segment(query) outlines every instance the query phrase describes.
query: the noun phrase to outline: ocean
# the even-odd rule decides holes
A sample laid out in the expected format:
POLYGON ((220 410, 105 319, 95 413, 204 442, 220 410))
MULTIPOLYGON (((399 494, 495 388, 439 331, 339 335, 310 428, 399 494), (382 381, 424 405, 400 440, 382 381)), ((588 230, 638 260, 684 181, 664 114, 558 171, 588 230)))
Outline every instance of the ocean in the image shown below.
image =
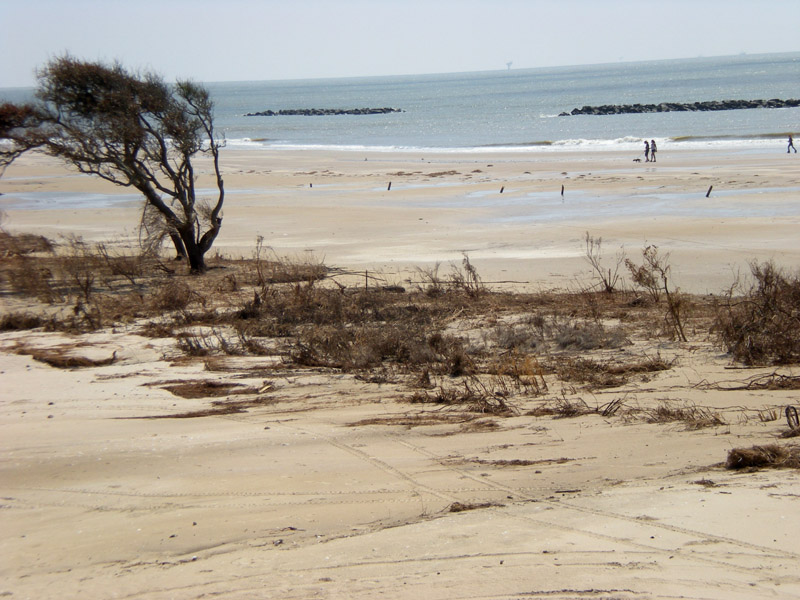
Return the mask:
POLYGON ((656 139, 662 151, 675 147, 692 148, 717 147, 774 150, 790 132, 800 133, 800 108, 735 110, 712 112, 680 112, 592 116, 557 116, 584 105, 686 102, 738 99, 800 98, 800 53, 786 53, 659 61, 450 74, 334 79, 207 83, 216 103, 216 124, 231 146, 280 149, 327 148, 362 150, 489 151, 640 150, 643 139, 656 139), (327 109, 368 108, 396 107, 404 112, 372 115, 292 116, 243 116, 247 113, 269 110, 322 108, 327 109))
MULTIPOLYGON (((800 133, 800 108, 734 110, 714 112, 685 112, 561 117, 557 115, 587 105, 800 98, 800 52, 793 53, 702 58, 466 73, 304 80, 205 83, 215 100, 215 125, 230 147, 286 149, 323 148, 382 151, 410 150, 471 152, 486 151, 641 150, 643 139, 656 139, 661 151, 677 148, 722 148, 773 151, 790 132, 800 133), (346 109, 394 107, 403 112, 372 115, 291 116, 244 116, 253 112, 289 109, 346 109)), ((0 100, 19 101, 30 95, 31 89, 0 89, 0 100)))

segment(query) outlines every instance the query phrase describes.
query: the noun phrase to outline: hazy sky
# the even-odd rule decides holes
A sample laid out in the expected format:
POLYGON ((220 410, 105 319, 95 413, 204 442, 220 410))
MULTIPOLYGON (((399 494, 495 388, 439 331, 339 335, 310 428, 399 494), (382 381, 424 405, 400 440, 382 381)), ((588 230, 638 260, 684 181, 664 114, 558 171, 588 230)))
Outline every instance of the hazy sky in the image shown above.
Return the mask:
POLYGON ((180 77, 204 82, 453 72, 504 69, 509 60, 517 68, 737 54, 800 51, 800 0, 243 0, 0 0, 0 87, 31 86, 35 81, 35 69, 52 57, 68 52, 81 59, 121 60, 129 68, 154 70, 170 80, 180 77))

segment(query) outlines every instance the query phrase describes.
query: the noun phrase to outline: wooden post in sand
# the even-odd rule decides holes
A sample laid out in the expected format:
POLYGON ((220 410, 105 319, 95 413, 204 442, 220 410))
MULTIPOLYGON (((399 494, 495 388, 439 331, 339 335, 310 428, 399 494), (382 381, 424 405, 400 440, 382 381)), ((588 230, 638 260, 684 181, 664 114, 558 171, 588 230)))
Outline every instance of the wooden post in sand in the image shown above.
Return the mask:
POLYGON ((392 182, 389 182, 387 189, 387 191, 390 191, 391 189, 392 182))
POLYGON ((502 194, 504 190, 504 186, 502 186, 500 190, 500 194, 502 194))
POLYGON ((713 187, 713 185, 709 186, 707 193, 705 197, 707 198, 709 197, 713 187))

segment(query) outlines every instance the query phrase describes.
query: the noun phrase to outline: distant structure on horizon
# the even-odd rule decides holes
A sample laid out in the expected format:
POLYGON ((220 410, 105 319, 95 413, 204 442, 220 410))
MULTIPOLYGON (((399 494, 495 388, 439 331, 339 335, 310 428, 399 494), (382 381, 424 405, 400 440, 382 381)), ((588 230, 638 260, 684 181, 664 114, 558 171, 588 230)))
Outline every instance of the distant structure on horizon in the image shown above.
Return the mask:
POLYGON ((507 70, 510 70, 513 63, 513 61, 506 62, 507 70))

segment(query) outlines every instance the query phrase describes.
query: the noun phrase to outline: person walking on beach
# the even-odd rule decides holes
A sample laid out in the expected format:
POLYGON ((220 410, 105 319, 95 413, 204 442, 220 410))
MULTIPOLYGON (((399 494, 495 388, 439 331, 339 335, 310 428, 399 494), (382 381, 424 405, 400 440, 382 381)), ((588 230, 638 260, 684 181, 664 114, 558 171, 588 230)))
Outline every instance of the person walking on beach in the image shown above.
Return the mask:
POLYGON ((790 134, 788 138, 788 142, 787 153, 790 153, 790 150, 794 150, 795 154, 797 151, 793 144, 793 138, 791 134, 790 134))
POLYGON ((655 140, 651 140, 650 143, 651 162, 656 162, 656 155, 657 149, 655 140))
POLYGON ((649 162, 650 158, 650 148, 649 144, 647 140, 644 141, 645 148, 644 155, 645 153, 646 162, 649 162))

